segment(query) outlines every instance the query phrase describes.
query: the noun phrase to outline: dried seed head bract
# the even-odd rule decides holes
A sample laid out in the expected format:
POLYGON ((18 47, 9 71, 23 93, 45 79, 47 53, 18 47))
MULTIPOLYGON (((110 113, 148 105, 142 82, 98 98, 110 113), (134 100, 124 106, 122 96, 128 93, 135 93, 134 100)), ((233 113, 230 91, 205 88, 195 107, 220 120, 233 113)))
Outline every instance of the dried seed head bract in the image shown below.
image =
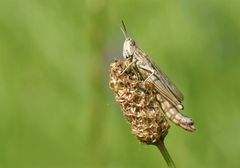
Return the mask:
POLYGON ((174 163, 169 154, 164 144, 164 139, 167 134, 170 127, 162 111, 160 103, 157 98, 159 94, 155 87, 152 83, 141 81, 138 73, 131 68, 127 68, 130 63, 128 59, 123 62, 119 60, 115 60, 110 66, 110 78, 109 85, 111 89, 115 92, 115 99, 118 104, 120 104, 124 115, 128 122, 131 126, 132 133, 138 138, 140 142, 151 145, 156 145, 159 149, 168 165, 168 166, 173 168, 175 167, 174 163))
POLYGON ((131 126, 132 132, 142 143, 151 144, 156 143, 161 140, 162 142, 167 133, 170 126, 167 122, 164 115, 161 111, 161 107, 157 99, 156 95, 158 94, 156 89, 155 89, 153 84, 139 80, 139 76, 130 68, 126 69, 130 62, 127 60, 123 62, 117 60, 109 66, 111 67, 110 71, 110 79, 109 84, 110 88, 114 91, 116 95, 115 98, 116 102, 120 104, 124 115, 131 126))

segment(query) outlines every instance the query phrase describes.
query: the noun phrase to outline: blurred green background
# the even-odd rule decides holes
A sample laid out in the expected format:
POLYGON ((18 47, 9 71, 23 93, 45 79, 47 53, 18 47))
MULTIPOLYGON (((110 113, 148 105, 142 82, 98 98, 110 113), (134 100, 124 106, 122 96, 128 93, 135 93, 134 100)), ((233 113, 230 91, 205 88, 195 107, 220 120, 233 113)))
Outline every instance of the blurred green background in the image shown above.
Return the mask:
POLYGON ((240 167, 240 119, 240 110, 239 106, 240 94, 240 1, 234 0, 203 0, 199 1, 185 0, 180 1, 154 0, 125 1, 119 0, 114 1, 100 0, 50 0, 46 1, 38 0, 0 0, 0 167, 5 168, 13 167, 24 168, 98 168, 167 167, 157 148, 140 144, 130 132, 130 127, 126 122, 119 107, 114 101, 114 94, 108 87, 108 74, 109 64, 117 57, 121 57, 122 46, 124 39, 119 27, 123 18, 129 33, 137 42, 168 75, 185 95, 185 109, 183 113, 193 118, 196 124, 197 131, 193 133, 186 132, 173 124, 165 141, 168 149, 178 168, 198 168, 228 167, 235 168, 240 167))

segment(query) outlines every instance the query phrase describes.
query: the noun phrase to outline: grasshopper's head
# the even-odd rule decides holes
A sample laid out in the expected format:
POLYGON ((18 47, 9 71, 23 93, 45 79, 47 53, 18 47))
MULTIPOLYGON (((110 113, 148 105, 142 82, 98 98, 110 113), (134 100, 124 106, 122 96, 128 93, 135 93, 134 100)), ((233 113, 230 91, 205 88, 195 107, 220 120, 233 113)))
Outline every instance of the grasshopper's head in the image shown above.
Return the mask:
POLYGON ((134 40, 128 36, 126 28, 123 21, 122 20, 123 28, 121 28, 122 31, 125 38, 125 40, 123 46, 123 56, 126 60, 127 59, 132 57, 134 53, 136 48, 137 48, 136 44, 134 40))
POLYGON ((126 37, 123 47, 123 57, 126 59, 132 57, 135 51, 136 47, 135 41, 132 39, 128 37, 127 39, 126 37))

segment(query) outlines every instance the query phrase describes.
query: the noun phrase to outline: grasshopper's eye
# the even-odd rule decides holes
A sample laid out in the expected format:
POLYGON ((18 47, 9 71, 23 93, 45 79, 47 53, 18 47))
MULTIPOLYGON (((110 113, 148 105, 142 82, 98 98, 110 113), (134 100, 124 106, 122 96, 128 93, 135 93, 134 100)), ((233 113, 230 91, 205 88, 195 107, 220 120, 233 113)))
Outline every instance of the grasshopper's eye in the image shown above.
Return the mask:
POLYGON ((130 40, 130 44, 129 42, 130 46, 135 46, 135 41, 134 40, 130 40))

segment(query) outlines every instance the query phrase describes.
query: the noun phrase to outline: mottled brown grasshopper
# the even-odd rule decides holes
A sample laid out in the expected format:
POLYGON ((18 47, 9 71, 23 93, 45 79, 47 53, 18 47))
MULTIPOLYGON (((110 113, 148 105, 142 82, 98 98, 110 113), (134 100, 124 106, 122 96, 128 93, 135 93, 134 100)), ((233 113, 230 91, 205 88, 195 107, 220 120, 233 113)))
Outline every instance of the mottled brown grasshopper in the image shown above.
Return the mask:
POLYGON ((194 131, 195 129, 193 120, 190 118, 181 114, 178 110, 183 110, 182 102, 184 98, 182 93, 179 91, 175 85, 167 76, 149 57, 143 50, 139 48, 133 39, 128 36, 126 28, 122 20, 123 28, 121 28, 125 38, 125 41, 123 47, 123 55, 124 59, 128 59, 131 62, 127 68, 134 67, 142 77, 143 81, 152 83, 157 89, 159 93, 157 96, 159 102, 163 111, 168 118, 177 125, 188 131, 194 131))

